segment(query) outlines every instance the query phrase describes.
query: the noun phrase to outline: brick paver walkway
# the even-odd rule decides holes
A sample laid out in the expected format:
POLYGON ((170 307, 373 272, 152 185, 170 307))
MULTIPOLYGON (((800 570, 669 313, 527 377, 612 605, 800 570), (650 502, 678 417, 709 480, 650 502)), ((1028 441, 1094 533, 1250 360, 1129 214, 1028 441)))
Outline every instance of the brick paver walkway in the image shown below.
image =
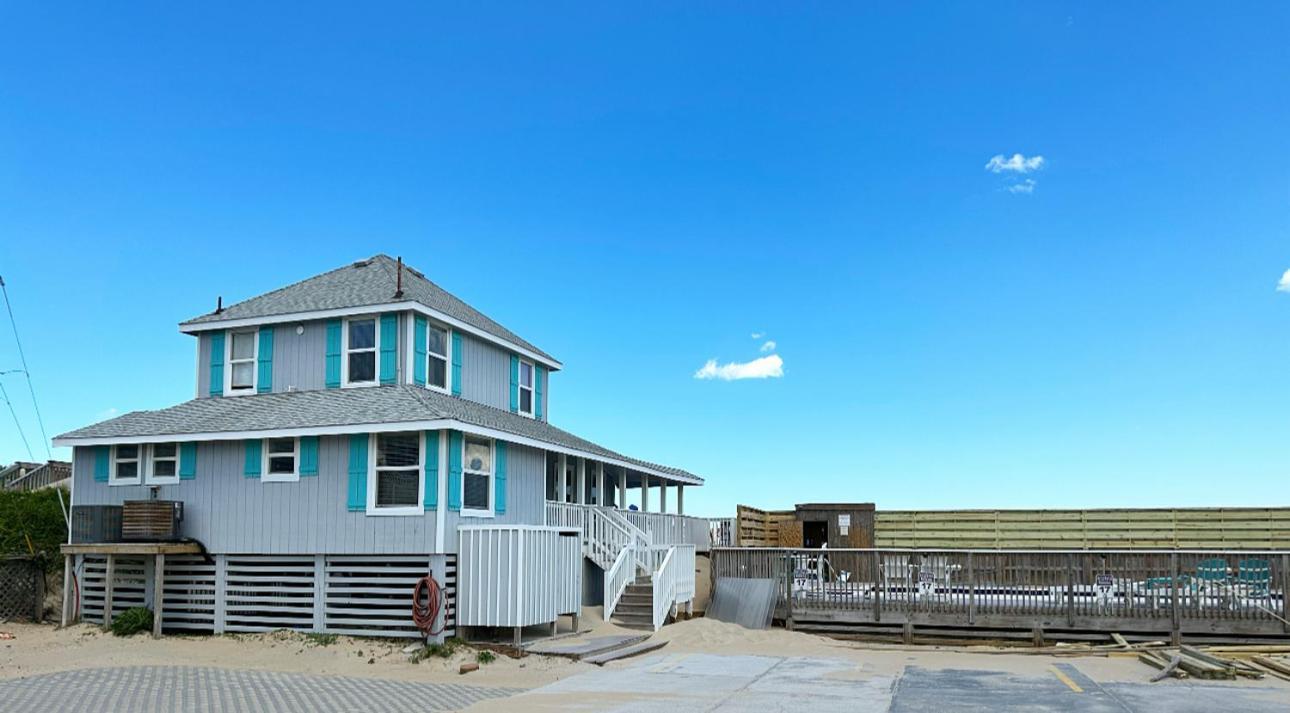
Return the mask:
POLYGON ((514 695, 519 690, 451 684, 420 683, 375 679, 194 667, 147 666, 75 670, 0 681, 0 712, 44 713, 58 711, 83 711, 123 713, 141 713, 258 711, 265 713, 296 713, 440 711, 460 710, 479 700, 514 695))

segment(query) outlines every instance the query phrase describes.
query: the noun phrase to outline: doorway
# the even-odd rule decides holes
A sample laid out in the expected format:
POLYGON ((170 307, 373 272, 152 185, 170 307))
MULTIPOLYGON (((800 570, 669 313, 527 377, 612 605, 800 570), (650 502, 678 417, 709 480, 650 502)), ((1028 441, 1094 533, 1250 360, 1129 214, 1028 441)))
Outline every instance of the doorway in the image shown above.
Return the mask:
POLYGON ((821 520, 817 521, 803 521, 803 547, 810 549, 818 549, 824 546, 828 541, 828 524, 827 520, 821 520))

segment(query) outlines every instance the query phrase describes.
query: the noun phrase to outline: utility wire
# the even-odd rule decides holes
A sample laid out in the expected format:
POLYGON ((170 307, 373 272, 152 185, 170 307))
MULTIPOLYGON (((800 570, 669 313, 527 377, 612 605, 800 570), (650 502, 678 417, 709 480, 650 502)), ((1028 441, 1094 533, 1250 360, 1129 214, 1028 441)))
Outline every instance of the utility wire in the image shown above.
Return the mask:
MULTIPOLYGON (((4 389, 3 382, 0 380, 0 397, 2 397, 9 409, 13 418, 19 434, 28 454, 29 460, 34 460, 34 456, 13 406, 7 395, 7 390, 4 389)), ((13 373, 11 372, 3 372, 6 373, 13 373)))
MULTIPOLYGON (((52 455, 50 451, 49 441, 38 405, 30 372, 22 346, 4 280, 0 276, 0 290, 3 294, 18 350, 23 371, 28 385, 41 434, 44 448, 48 460, 52 460, 52 455)), ((14 408, 9 403, 11 412, 14 408)))

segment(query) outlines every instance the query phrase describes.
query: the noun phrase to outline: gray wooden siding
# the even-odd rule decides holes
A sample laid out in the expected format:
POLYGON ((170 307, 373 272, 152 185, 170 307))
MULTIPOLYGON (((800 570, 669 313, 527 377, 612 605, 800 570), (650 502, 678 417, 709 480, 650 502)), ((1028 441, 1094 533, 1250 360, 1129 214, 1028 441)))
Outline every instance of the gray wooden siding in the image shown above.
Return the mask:
MULTIPOLYGON (((159 487, 158 498, 184 501, 185 512, 184 533, 202 542, 213 553, 276 554, 371 554, 425 553, 434 551, 435 511, 416 516, 373 516, 347 510, 347 437, 323 437, 320 442, 319 476, 302 477, 298 482, 278 483, 243 477, 243 442, 202 442, 198 447, 196 479, 159 487)), ((453 512, 447 513, 445 545, 455 552, 457 522, 544 524, 544 451, 510 443, 508 454, 508 512, 494 519, 460 518, 453 512)), ((94 456, 92 448, 77 447, 74 452, 74 505, 120 504, 127 499, 148 499, 150 485, 114 486, 92 480, 94 456)))
POLYGON ((503 410, 509 410, 510 402, 510 353, 468 335, 462 333, 462 373, 461 396, 466 399, 485 404, 503 410))
MULTIPOLYGON (((320 390, 325 388, 326 320, 301 321, 275 325, 273 359, 273 392, 320 390), (298 327, 304 331, 297 335, 298 327)), ((199 333, 197 380, 199 397, 209 396, 211 332, 199 333)), ((397 364, 399 383, 403 383, 406 367, 406 313, 399 313, 397 364)))

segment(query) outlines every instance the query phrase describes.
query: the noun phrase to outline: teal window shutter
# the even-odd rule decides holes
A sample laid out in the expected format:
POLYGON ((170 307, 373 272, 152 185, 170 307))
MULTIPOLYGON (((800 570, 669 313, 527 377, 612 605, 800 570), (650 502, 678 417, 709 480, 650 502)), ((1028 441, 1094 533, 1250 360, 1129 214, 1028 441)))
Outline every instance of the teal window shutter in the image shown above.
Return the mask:
POLYGON ((535 401, 534 406, 535 417, 540 420, 544 420, 544 411, 543 402, 544 386, 546 371, 544 367, 535 365, 534 374, 534 386, 535 384, 534 397, 535 401))
POLYGON ((502 514, 506 513, 507 471, 507 443, 499 440, 495 445, 495 514, 502 514))
POLYGON ((271 326, 262 326, 259 331, 257 360, 258 364, 257 393, 268 393, 272 391, 272 361, 273 357, 275 328, 271 326))
POLYGON ((190 480, 195 479, 196 470, 197 442, 184 442, 179 444, 179 478, 182 480, 190 480))
POLYGON ((318 459, 319 437, 315 436, 304 436, 299 439, 300 451, 300 459, 299 472, 301 477, 318 475, 318 459))
POLYGON ((209 396, 223 396, 225 342, 225 331, 216 331, 211 334, 211 345, 209 375, 209 396))
POLYGON ((511 355, 510 360, 510 393, 509 410, 513 413, 517 413, 519 404, 519 358, 515 355, 511 355))
POLYGON ((94 456, 93 480, 97 482, 108 482, 109 478, 110 462, 110 446, 97 446, 93 448, 94 456))
POLYGON ((366 509, 367 495, 368 461, 368 454, 369 438, 368 434, 352 434, 349 439, 348 480, 348 511, 362 511, 366 509))
POLYGON ((451 370, 452 392, 453 396, 461 396, 461 390, 462 343, 461 335, 455 331, 451 335, 451 370))
POLYGON ((325 387, 329 389, 339 388, 341 384, 341 367, 342 321, 337 319, 326 322, 325 357, 325 387))
POLYGON ((462 465, 462 452, 463 444, 462 433, 458 431, 450 431, 448 453, 448 459, 449 467, 447 489, 447 506, 449 510, 460 511, 461 507, 462 465))
POLYGON ((397 380, 398 319, 398 315, 394 313, 385 313, 380 316, 380 346, 379 365, 380 383, 386 385, 395 384, 397 380))
POLYGON ((427 322, 424 316, 416 315, 414 319, 414 363, 413 367, 414 383, 423 387, 426 383, 427 356, 426 352, 427 346, 427 322))
POLYGON ((424 509, 428 511, 437 508, 438 473, 439 469, 439 431, 425 431, 425 444, 426 452, 424 472, 425 493, 424 498, 424 509))
POLYGON ((248 439, 244 441, 245 458, 244 463, 244 476, 248 478, 259 478, 261 474, 261 465, 263 441, 259 439, 248 439))

